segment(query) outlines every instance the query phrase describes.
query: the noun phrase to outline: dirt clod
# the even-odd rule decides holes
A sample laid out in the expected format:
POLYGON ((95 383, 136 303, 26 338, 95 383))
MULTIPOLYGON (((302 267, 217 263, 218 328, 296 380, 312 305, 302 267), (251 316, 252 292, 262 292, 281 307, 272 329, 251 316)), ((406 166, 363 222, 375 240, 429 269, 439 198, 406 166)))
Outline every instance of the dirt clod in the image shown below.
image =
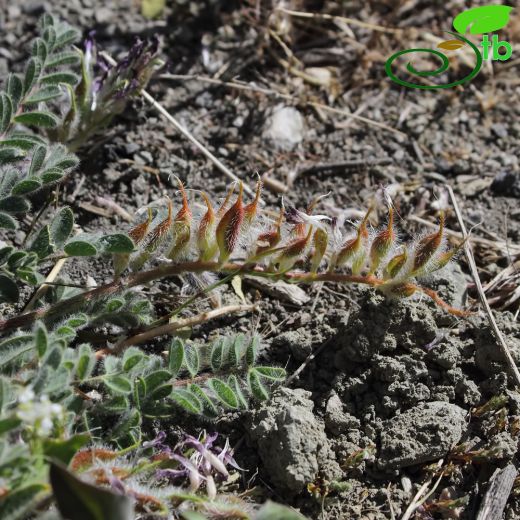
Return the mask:
POLYGON ((466 414, 464 410, 456 405, 440 401, 422 403, 399 415, 384 422, 381 434, 381 448, 379 462, 380 467, 393 469, 410 466, 437 459, 444 456, 459 442, 466 427, 466 414))
POLYGON ((310 399, 311 393, 300 389, 294 390, 281 388, 276 391, 271 400, 260 408, 254 415, 250 436, 258 446, 259 454, 269 479, 279 490, 295 494, 301 492, 308 483, 313 482, 320 471, 328 474, 329 478, 340 473, 339 468, 332 455, 323 424, 312 412, 314 404, 310 399))

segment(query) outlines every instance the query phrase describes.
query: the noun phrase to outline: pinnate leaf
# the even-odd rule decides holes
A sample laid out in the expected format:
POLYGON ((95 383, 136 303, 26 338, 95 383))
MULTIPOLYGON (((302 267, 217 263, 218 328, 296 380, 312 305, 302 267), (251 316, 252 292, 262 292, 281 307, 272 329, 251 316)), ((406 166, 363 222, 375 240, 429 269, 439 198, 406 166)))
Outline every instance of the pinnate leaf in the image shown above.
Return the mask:
POLYGON ((48 85, 58 85, 62 83, 65 84, 75 85, 79 80, 79 76, 73 73, 65 72, 54 72, 56 73, 49 74, 41 77, 40 80, 41 84, 48 85))
POLYGON ((240 408, 244 409, 248 409, 248 404, 238 380, 235 375, 231 375, 228 379, 228 383, 230 387, 233 391, 237 397, 240 408))
POLYGON ((13 106, 12 101, 9 95, 1 91, 0 96, 0 133, 4 133, 8 127, 11 121, 13 106))
POLYGON ((227 350, 227 338, 221 337, 214 341, 211 347, 210 360, 212 369, 215 371, 219 370, 222 367, 226 350, 227 350))
POLYGON ((213 418, 218 417, 218 412, 217 408, 210 397, 207 394, 199 385, 193 383, 189 385, 189 389, 191 393, 195 395, 202 404, 202 413, 207 416, 213 418))
POLYGON ((37 57, 44 64, 47 58, 48 51, 46 42, 41 38, 36 38, 33 42, 31 51, 33 56, 37 57))
POLYGON ((262 377, 275 381, 283 381, 287 375, 285 369, 279 367, 258 366, 253 369, 262 377))
POLYGON ((0 164, 4 164, 16 161, 24 157, 24 153, 16 147, 2 147, 0 150, 0 164))
POLYGON ((79 348, 79 356, 76 367, 76 374, 79 380, 82 381, 91 375, 94 369, 96 361, 95 356, 90 345, 86 344, 82 344, 79 348))
POLYGON ((99 241, 101 247, 104 253, 112 253, 116 254, 129 253, 133 252, 134 248, 134 244, 130 237, 124 234, 118 233, 120 234, 115 234, 103 236, 99 241))
POLYGON ((59 86, 53 85, 48 85, 38 90, 33 94, 26 99, 24 105, 32 105, 52 100, 62 95, 62 91, 59 86))
POLYGON ((125 394, 129 394, 132 390, 132 386, 130 381, 127 377, 120 375, 116 375, 105 378, 104 381, 107 387, 116 393, 125 394))
POLYGON ((198 372, 200 367, 200 358, 198 350, 194 345, 187 344, 184 350, 184 363, 186 368, 193 378, 198 372))
POLYGON ((29 249, 37 254, 40 259, 44 258, 53 252, 53 248, 50 241, 50 233, 49 226, 47 225, 41 229, 32 243, 29 249))
POLYGON ((248 366, 253 366, 256 360, 260 343, 260 338, 258 335, 254 335, 249 341, 247 345, 245 357, 248 366))
POLYGON ((247 380, 249 389, 252 395, 257 399, 262 401, 268 399, 269 395, 267 390, 263 384, 259 375, 253 368, 248 371, 247 380))
POLYGON ((7 82, 7 92, 11 98, 13 107, 17 107, 23 93, 23 84, 19 76, 15 74, 9 74, 7 82))
POLYGON ((35 328, 34 337, 35 344, 37 353, 40 359, 44 356, 47 351, 48 343, 48 335, 47 330, 45 326, 42 322, 38 322, 35 328))
POLYGON ((33 57, 28 60, 26 67, 23 83, 23 88, 24 94, 27 94, 36 82, 37 81, 41 71, 41 63, 40 59, 36 57, 33 57))
POLYGON ((131 370, 145 357, 143 352, 137 348, 133 347, 129 347, 125 352, 123 356, 122 365, 123 363, 123 371, 128 372, 131 370))
POLYGON ((28 194, 37 190, 41 187, 41 182, 37 179, 25 179, 18 183, 13 187, 12 194, 15 195, 21 195, 28 194))
POLYGON ((0 200, 0 211, 4 211, 10 213, 24 213, 29 210, 30 206, 27 200, 22 197, 18 196, 11 196, 0 200))
POLYGON ((180 369, 184 362, 185 350, 183 341, 179 338, 175 337, 171 342, 169 350, 168 361, 168 366, 171 373, 174 378, 177 375, 180 369))

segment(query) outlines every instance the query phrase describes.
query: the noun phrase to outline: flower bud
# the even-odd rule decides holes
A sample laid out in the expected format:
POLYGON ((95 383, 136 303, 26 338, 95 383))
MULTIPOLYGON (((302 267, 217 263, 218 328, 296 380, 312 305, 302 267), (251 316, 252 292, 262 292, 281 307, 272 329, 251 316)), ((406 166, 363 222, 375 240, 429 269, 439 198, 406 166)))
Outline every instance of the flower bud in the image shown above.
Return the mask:
POLYGON ((219 262, 223 263, 227 261, 233 252, 238 242, 242 225, 244 218, 244 209, 242 200, 243 194, 243 184, 240 183, 238 196, 234 205, 228 210, 224 214, 217 226, 216 233, 216 237, 219 250, 219 262))
POLYGON ((405 248, 404 251, 390 259, 384 270, 384 279, 392 279, 396 278, 406 263, 408 259, 408 253, 405 248))
POLYGON ((193 469, 189 469, 188 474, 190 483, 190 487, 189 488, 191 492, 193 492, 197 491, 201 484, 201 478, 200 474, 197 470, 193 469))
POLYGON ((233 183, 228 191, 228 192, 224 200, 220 206, 217 212, 217 219, 221 219, 227 209, 227 207, 235 190, 236 183, 233 183))
POLYGON ((269 231, 266 232, 259 235, 256 241, 258 245, 255 253, 254 258, 260 258, 270 253, 275 246, 280 242, 281 238, 281 227, 283 222, 284 214, 284 209, 283 205, 280 209, 279 215, 274 227, 269 231))
POLYGON ((393 225, 393 209, 390 205, 389 210, 388 223, 386 228, 382 230, 375 236, 370 249, 370 269, 369 274, 373 274, 378 268, 381 263, 394 245, 396 238, 395 231, 393 225))
POLYGON ((443 268, 448 264, 458 251, 459 248, 455 248, 457 249, 452 249, 448 251, 446 251, 440 254, 436 260, 434 268, 432 271, 436 271, 441 269, 443 268))
POLYGON ((355 268, 356 273, 361 269, 365 259, 365 254, 364 247, 369 235, 367 227, 368 218, 373 208, 370 208, 367 212, 357 228, 356 236, 354 238, 347 240, 338 253, 336 259, 336 265, 340 266, 351 260, 357 265, 352 267, 352 272, 355 268))
POLYGON ((189 207, 186 191, 182 182, 179 179, 179 188, 182 195, 182 206, 175 217, 173 227, 173 236, 174 242, 167 256, 173 260, 177 259, 184 251, 189 243, 191 234, 192 213, 189 207))
POLYGON ((211 501, 215 499, 217 495, 217 491, 214 479, 211 475, 208 475, 206 481, 206 489, 208 497, 211 501))
POLYGON ((444 227, 444 214, 441 214, 440 218, 439 229, 437 232, 429 234, 420 240, 415 250, 415 254, 413 262, 412 273, 413 276, 420 274, 426 270, 427 265, 429 262, 439 250, 442 244, 444 227))
POLYGON ((91 448, 89 449, 81 450, 75 454, 70 463, 70 468, 75 472, 80 472, 93 465, 95 461, 100 461, 104 462, 116 459, 119 454, 115 451, 103 448, 91 448))
POLYGON ((311 261, 311 272, 315 273, 318 269, 323 258, 326 252, 328 245, 328 232, 321 228, 318 228, 314 234, 313 241, 314 249, 311 261))
POLYGON ((311 238, 313 229, 311 226, 306 236, 302 238, 298 238, 289 243, 282 251, 276 260, 279 271, 283 273, 291 268, 299 258, 305 254, 311 238))
POLYGON ((144 238, 148 232, 148 230, 153 218, 153 216, 151 208, 148 208, 148 213, 147 220, 136 226, 130 230, 128 234, 133 241, 136 245, 140 243, 144 238))
POLYGON ((172 223, 172 215, 173 207, 172 203, 170 199, 168 199, 168 210, 167 217, 162 221, 152 230, 150 238, 147 243, 146 248, 148 251, 153 252, 160 244, 164 239, 171 227, 172 223))
POLYGON ((252 224, 257 214, 263 184, 261 180, 258 180, 256 188, 255 198, 251 203, 247 204, 244 208, 244 223, 248 228, 252 224))
POLYGON ((227 477, 229 476, 229 473, 223 462, 214 454, 208 449, 206 449, 203 454, 203 456, 209 463, 212 467, 224 476, 227 477))
POLYGON ((199 252, 201 261, 208 261, 212 260, 217 251, 218 247, 215 238, 215 233, 216 217, 211 202, 205 193, 201 193, 205 201, 207 207, 207 211, 200 221, 197 236, 197 245, 199 252))

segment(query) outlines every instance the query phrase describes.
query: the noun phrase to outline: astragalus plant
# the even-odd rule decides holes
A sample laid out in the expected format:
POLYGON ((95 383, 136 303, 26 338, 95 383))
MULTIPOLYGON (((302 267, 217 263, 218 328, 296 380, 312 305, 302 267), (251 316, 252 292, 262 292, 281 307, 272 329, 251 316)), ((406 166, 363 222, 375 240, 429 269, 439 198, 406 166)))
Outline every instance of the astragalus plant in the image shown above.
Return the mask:
POLYGON ((0 448, 0 518, 4 520, 78 518, 85 520, 127 520, 131 518, 255 518, 300 518, 297 514, 269 503, 259 510, 227 492, 231 469, 236 466, 228 443, 207 434, 171 439, 157 438, 157 430, 177 430, 178 415, 195 414, 199 421, 211 421, 227 410, 240 414, 257 401, 268 399, 272 387, 285 379, 285 369, 258 364, 260 338, 255 335, 218 335, 209 341, 159 340, 161 327, 186 308, 190 302, 234 278, 248 275, 296 283, 328 282, 369 286, 395 299, 423 292, 451 314, 462 315, 464 311, 450 307, 433 291, 421 285, 419 279, 443 267, 455 253, 447 248, 442 215, 438 230, 405 244, 399 240, 391 205, 386 224, 374 230, 369 223, 370 209, 359 223, 346 224, 315 213, 321 199, 317 198, 303 211, 283 203, 275 216, 262 209, 260 182, 252 200, 244 201, 242 184, 232 186, 223 201, 213 201, 210 194, 189 189, 179 181, 178 193, 141 209, 136 226, 108 234, 79 232, 72 207, 59 207, 59 188, 80 164, 77 156, 145 86, 159 63, 156 42, 137 42, 117 65, 111 65, 96 48, 92 35, 77 48, 78 32, 49 15, 44 15, 23 74, 9 74, 0 97, 0 303, 0 448), (45 281, 44 273, 70 257, 104 257, 114 262, 113 282, 93 288, 58 283, 45 293, 36 291, 45 281), (152 295, 138 289, 175 275, 196 281, 198 292, 179 308, 157 318, 152 295), (139 349, 131 335, 140 335, 157 340, 139 349))
MULTIPOLYGON (((0 322, 0 331, 29 325, 38 319, 55 318, 65 313, 80 309, 91 302, 155 280, 185 274, 213 273, 220 275, 246 275, 278 279, 293 283, 329 282, 370 286, 391 298, 407 298, 422 292, 451 314, 462 316, 467 312, 449 305, 433 290, 420 284, 419 279, 441 269, 452 259, 458 249, 448 249, 444 233, 444 218, 441 214, 438 231, 423 235, 409 243, 400 243, 394 223, 394 210, 389 206, 387 224, 377 230, 369 227, 370 208, 362 220, 344 231, 337 221, 312 213, 317 201, 312 202, 307 211, 301 211, 291 206, 282 206, 275 220, 263 216, 260 204, 261 185, 259 181, 254 199, 248 203, 243 202, 243 187, 240 183, 236 199, 232 200, 236 187, 232 186, 223 202, 215 208, 206 192, 200 194, 207 208, 196 215, 190 207, 187 192, 181 182, 179 188, 181 203, 175 213, 171 199, 147 210, 143 221, 127 232, 134 245, 132 252, 114 252, 115 278, 113 282, 82 293, 53 305, 0 322), (147 263, 156 265, 149 269, 143 269, 147 263), (128 269, 134 271, 126 276, 121 275, 128 269)), ((69 243, 69 248, 83 257, 99 253, 89 239, 78 237, 69 243)))
MULTIPOLYGON (((38 219, 51 201, 53 189, 66 179, 80 163, 73 152, 84 145, 111 122, 114 116, 122 112, 129 102, 147 83, 152 73, 160 63, 157 57, 157 43, 136 42, 128 54, 113 67, 96 53, 94 41, 90 36, 82 51, 73 45, 79 38, 79 31, 47 14, 40 21, 40 36, 33 40, 23 74, 9 73, 0 95, 0 229, 17 230, 20 221, 31 220, 31 224, 21 227, 26 233, 23 248, 0 239, 0 302, 17 303, 21 284, 37 285, 41 283, 40 266, 51 255, 64 250, 73 257, 77 252, 67 242, 73 232, 74 216, 69 208, 59 209, 45 227, 40 226, 38 219)), ((99 251, 132 250, 132 243, 121 234, 105 237, 100 234, 95 238, 99 251)))

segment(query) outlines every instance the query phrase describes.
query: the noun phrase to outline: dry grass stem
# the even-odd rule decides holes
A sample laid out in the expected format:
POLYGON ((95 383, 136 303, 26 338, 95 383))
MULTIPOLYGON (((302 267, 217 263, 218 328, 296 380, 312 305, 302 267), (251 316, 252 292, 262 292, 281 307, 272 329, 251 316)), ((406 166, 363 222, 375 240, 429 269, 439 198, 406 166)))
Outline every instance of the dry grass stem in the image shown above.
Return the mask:
POLYGON ((386 27, 375 24, 363 22, 355 19, 341 16, 332 15, 324 13, 313 13, 290 10, 282 7, 278 7, 277 10, 294 17, 312 19, 319 19, 345 23, 380 32, 395 34, 402 34, 403 30, 399 29, 386 27))
POLYGON ((38 288, 33 296, 24 309, 24 313, 25 312, 31 311, 36 303, 40 298, 44 296, 50 286, 50 283, 54 282, 67 260, 67 258, 60 258, 56 263, 50 272, 47 276, 44 283, 38 288))
POLYGON ((351 112, 345 109, 332 107, 322 103, 303 100, 291 95, 282 93, 275 90, 237 82, 227 82, 197 75, 188 75, 162 74, 160 77, 164 79, 183 81, 192 80, 204 82, 241 90, 259 93, 299 104, 316 108, 359 121, 371 126, 377 127, 396 134, 404 138, 408 139, 407 134, 387 125, 359 115, 351 112))
POLYGON ((101 350, 97 354, 97 358, 102 357, 107 354, 116 354, 131 346, 144 343, 160 336, 166 335, 170 335, 176 331, 183 328, 201 324, 217 318, 231 314, 246 312, 254 312, 259 307, 256 305, 230 305, 204 312, 194 316, 177 320, 171 323, 159 326, 141 333, 125 339, 115 344, 113 348, 101 350))
MULTIPOLYGON (((141 90, 141 96, 152 106, 187 139, 194 145, 226 176, 237 183, 241 180, 200 142, 194 137, 192 133, 179 122, 158 102, 145 90, 141 90)), ((116 63, 111 56, 103 52, 102 55, 111 65, 116 65, 116 63)), ((250 195, 254 195, 254 191, 249 187, 245 185, 244 190, 250 195)))
POLYGON ((520 373, 517 367, 506 342, 497 324, 482 286, 473 254, 469 241, 469 237, 467 232, 457 200, 451 186, 446 185, 464 238, 464 248, 470 268, 481 302, 488 317, 491 326, 494 332, 499 346, 507 362, 515 382, 515 386, 520 386, 520 373))

